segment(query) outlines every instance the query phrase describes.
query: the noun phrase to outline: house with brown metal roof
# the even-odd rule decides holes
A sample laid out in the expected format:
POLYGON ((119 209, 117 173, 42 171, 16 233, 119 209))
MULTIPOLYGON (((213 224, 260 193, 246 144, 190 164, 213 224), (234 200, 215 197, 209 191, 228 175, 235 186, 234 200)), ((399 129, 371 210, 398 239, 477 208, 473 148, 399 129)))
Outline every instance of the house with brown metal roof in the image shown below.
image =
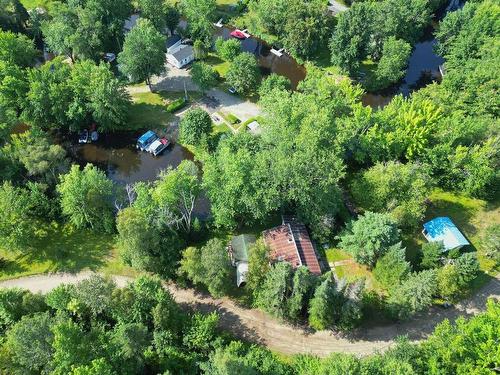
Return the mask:
POLYGON ((281 225, 263 232, 264 243, 270 248, 270 257, 272 261, 285 261, 291 264, 294 269, 302 265, 307 267, 312 274, 321 275, 321 270, 312 241, 304 224, 299 222, 297 219, 291 216, 283 216, 283 220, 281 225))

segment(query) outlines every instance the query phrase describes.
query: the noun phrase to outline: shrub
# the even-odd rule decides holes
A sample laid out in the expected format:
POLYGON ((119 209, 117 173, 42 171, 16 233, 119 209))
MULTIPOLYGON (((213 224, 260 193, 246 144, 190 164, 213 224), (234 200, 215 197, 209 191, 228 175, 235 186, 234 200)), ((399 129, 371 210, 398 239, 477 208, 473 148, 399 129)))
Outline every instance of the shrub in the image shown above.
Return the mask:
POLYGON ((187 100, 184 98, 180 98, 168 104, 166 110, 168 111, 166 112, 172 113, 182 108, 187 104, 187 100))

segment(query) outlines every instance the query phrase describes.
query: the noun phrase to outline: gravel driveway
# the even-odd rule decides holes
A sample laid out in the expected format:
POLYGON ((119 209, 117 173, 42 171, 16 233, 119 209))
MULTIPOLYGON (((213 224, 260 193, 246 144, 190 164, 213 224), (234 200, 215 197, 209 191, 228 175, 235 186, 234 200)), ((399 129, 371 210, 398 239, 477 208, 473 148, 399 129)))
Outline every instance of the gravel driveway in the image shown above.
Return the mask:
MULTIPOLYGON (((350 337, 339 337, 328 331, 312 332, 281 323, 260 310, 243 308, 227 298, 215 299, 191 289, 182 289, 172 284, 164 284, 172 293, 177 302, 203 312, 217 311, 220 315, 220 324, 222 328, 230 331, 239 337, 249 341, 265 345, 271 349, 286 354, 310 353, 320 356, 325 356, 332 352, 352 353, 358 355, 367 355, 379 350, 389 347, 397 336, 406 334, 413 340, 419 340, 424 338, 432 331, 436 324, 447 318, 453 320, 460 316, 468 316, 476 314, 484 309, 487 298, 500 298, 500 277, 497 276, 470 298, 465 300, 453 308, 445 310, 437 308, 432 308, 428 311, 407 322, 361 329, 350 337)), ((77 274, 50 274, 27 277, 0 282, 0 287, 18 287, 44 293, 63 283, 76 283, 90 276, 92 272, 82 272, 77 274)), ((118 286, 123 287, 131 278, 120 276, 112 276, 118 286)))

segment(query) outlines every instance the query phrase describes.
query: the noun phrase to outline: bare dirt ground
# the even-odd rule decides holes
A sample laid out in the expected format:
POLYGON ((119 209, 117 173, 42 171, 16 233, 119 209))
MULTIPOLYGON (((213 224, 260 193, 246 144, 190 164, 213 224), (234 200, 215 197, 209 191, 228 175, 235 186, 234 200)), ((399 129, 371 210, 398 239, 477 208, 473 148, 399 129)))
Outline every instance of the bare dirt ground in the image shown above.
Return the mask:
MULTIPOLYGON (((172 284, 165 284, 179 304, 204 312, 218 311, 220 318, 220 326, 241 338, 253 342, 262 344, 275 351, 287 354, 309 353, 321 356, 325 356, 333 352, 339 352, 350 353, 363 356, 377 351, 381 351, 392 345, 396 337, 407 334, 411 340, 419 340, 425 338, 437 324, 445 319, 455 320, 457 317, 474 315, 483 310, 488 298, 500 299, 500 276, 497 276, 472 296, 454 307, 446 310, 435 307, 407 322, 360 329, 348 337, 342 337, 329 331, 312 332, 298 327, 290 326, 276 320, 260 310, 243 308, 226 298, 216 299, 191 289, 182 289, 172 284)), ((45 293, 63 283, 76 283, 90 276, 92 272, 83 272, 76 274, 50 274, 27 277, 0 282, 0 287, 19 287, 35 292, 45 293)), ((121 276, 113 276, 115 283, 121 287, 126 285, 132 279, 121 276)))

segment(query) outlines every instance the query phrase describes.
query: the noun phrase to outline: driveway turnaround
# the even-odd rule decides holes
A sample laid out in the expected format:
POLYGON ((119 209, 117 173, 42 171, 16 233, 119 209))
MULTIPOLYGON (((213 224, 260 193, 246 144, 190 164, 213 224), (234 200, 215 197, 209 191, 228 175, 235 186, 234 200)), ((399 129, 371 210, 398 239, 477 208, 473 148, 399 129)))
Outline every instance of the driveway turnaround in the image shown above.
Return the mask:
MULTIPOLYGON (((432 332, 436 324, 446 319, 454 320, 460 316, 471 316, 483 311, 488 298, 500 299, 500 276, 497 276, 472 296, 454 307, 445 310, 434 307, 407 322, 359 329, 349 337, 342 337, 329 331, 314 332, 280 322, 259 310, 241 307, 227 298, 216 299, 191 289, 182 289, 171 283, 165 284, 179 304, 204 312, 218 311, 220 318, 220 328, 230 331, 238 337, 246 340, 264 345, 273 350, 289 355, 303 353, 309 353, 323 357, 333 352, 339 352, 350 353, 362 356, 386 349, 393 344, 395 339, 401 335, 408 335, 410 339, 414 341, 422 339, 432 332)), ((69 283, 74 284, 90 276, 92 272, 82 272, 77 274, 68 274, 64 273, 40 275, 9 280, 0 282, 0 287, 19 287, 35 292, 45 293, 63 283, 69 283)), ((117 286, 122 287, 133 279, 123 276, 112 276, 117 286)))

